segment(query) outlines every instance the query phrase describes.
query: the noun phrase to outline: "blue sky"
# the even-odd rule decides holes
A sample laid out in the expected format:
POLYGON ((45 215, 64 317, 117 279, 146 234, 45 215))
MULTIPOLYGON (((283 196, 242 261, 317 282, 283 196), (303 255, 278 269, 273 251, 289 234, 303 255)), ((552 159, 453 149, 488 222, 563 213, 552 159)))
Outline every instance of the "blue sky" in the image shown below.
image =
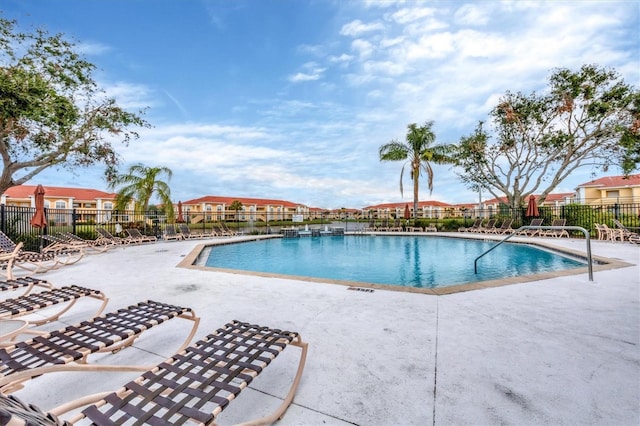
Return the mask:
MULTIPOLYGON (((405 140, 407 124, 433 120, 438 143, 454 143, 471 132, 507 90, 526 93, 544 90, 550 72, 557 67, 576 69, 587 62, 615 68, 629 83, 640 88, 640 4, 636 1, 472 1, 189 0, 185 1, 151 0, 120 1, 104 0, 4 0, 0 6, 3 17, 17 20, 21 29, 43 26, 51 33, 63 33, 76 42, 89 61, 97 65, 96 81, 125 108, 149 108, 145 117, 154 127, 140 132, 142 138, 118 149, 124 159, 123 170, 132 163, 169 167, 175 173, 170 183, 175 202, 207 195, 222 195, 284 199, 322 208, 360 207, 386 202, 412 201, 411 182, 406 173, 404 198, 399 194, 400 163, 378 161, 378 147, 394 139, 405 140)), ((479 194, 466 189, 450 166, 435 166, 434 192, 430 195, 424 177, 421 181, 420 199, 453 203, 476 202, 479 194)), ((49 170, 30 182, 48 185, 106 189, 100 166, 72 173, 62 170, 49 170)), ((572 192, 576 185, 591 180, 594 170, 583 167, 554 192, 572 192)))

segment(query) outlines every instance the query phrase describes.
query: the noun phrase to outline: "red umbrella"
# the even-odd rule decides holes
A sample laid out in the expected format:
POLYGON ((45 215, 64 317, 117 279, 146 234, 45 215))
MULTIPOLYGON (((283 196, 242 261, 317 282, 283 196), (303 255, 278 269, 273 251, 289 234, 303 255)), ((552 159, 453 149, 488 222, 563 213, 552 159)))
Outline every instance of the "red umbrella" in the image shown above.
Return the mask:
POLYGON ((537 217, 539 216, 539 212, 537 204, 534 196, 532 194, 529 198, 528 207, 527 206, 526 216, 529 217, 537 217))
POLYGON ((409 218, 410 220, 410 210, 408 204, 405 205, 404 214, 404 219, 408 220, 409 218))
POLYGON ((35 206, 36 210, 34 215, 30 221, 31 225, 38 228, 44 228, 47 224, 47 220, 45 215, 44 204, 44 199, 45 191, 43 186, 39 184, 36 188, 34 192, 35 198, 35 206))
POLYGON ((178 203, 178 215, 176 221, 179 223, 185 222, 184 221, 182 210, 182 204, 180 200, 178 203))

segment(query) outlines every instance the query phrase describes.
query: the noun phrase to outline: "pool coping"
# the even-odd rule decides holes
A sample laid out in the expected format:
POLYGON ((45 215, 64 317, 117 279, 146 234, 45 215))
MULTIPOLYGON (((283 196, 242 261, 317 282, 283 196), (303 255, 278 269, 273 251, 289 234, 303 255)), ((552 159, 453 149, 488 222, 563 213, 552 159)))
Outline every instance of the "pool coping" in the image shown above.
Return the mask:
MULTIPOLYGON (((196 245, 191 252, 184 257, 177 267, 207 271, 229 273, 242 275, 284 279, 346 286, 350 289, 374 289, 436 295, 445 295, 483 289, 583 274, 589 273, 587 266, 557 271, 469 283, 437 288, 421 288, 387 285, 347 280, 342 280, 270 273, 202 266, 196 263, 203 250, 211 246, 233 244, 273 238, 282 238, 282 235, 252 235, 235 237, 222 240, 210 240, 204 243, 196 245)), ((360 233, 345 233, 345 235, 367 235, 437 237, 500 241, 504 239, 505 235, 469 234, 443 233, 435 232, 420 234, 413 232, 377 232, 360 233)), ((581 260, 586 262, 587 256, 585 252, 554 245, 547 239, 540 239, 533 237, 512 237, 509 242, 535 246, 581 260)), ((591 269, 595 272, 634 266, 634 264, 619 260, 592 255, 593 264, 591 269)))

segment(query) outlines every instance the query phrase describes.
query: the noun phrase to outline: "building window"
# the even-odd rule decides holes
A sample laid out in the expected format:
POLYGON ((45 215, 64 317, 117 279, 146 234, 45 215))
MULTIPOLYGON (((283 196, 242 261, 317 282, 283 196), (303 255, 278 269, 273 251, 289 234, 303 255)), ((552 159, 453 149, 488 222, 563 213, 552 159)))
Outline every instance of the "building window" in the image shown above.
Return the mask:
POLYGON ((606 191, 606 197, 609 198, 618 198, 619 196, 619 191, 617 190, 612 190, 610 191, 606 191))
POLYGON ((65 209, 66 207, 66 202, 64 201, 56 201, 55 204, 55 208, 58 209, 65 209))
POLYGON ((106 210, 112 210, 113 208, 113 203, 111 202, 106 202, 103 204, 103 208, 106 210))

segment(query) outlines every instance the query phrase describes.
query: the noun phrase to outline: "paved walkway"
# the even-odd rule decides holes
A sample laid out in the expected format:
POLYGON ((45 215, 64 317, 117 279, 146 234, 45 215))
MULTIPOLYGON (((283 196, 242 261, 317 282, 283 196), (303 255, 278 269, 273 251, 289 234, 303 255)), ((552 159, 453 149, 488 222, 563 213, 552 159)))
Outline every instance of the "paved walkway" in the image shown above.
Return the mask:
MULTIPOLYGON (((583 274, 440 296, 377 290, 371 293, 346 290, 345 286, 179 268, 175 266, 201 241, 157 243, 113 250, 109 253, 88 256, 75 265, 42 276, 58 286, 76 284, 103 290, 110 298, 108 311, 149 298, 192 307, 202 319, 198 335, 202 335, 234 319, 298 331, 310 345, 306 369, 295 401, 280 425, 366 425, 557 424, 638 425, 640 421, 640 247, 619 243, 593 241, 593 254, 634 263, 631 267, 596 272, 594 283, 583 274)), ((138 373, 57 373, 35 379, 16 395, 47 409, 81 395, 118 388, 138 373)), ((264 414, 277 405, 293 375, 298 348, 289 348, 219 418, 222 425, 264 414)), ((187 331, 187 325, 170 322, 145 333, 133 348, 94 358, 98 362, 156 363, 172 354, 187 331)), ((67 324, 84 320, 90 306, 79 305, 63 318, 67 324)), ((584 252, 583 240, 552 240, 555 245, 584 252)), ((58 322, 48 328, 61 328, 58 322)))

